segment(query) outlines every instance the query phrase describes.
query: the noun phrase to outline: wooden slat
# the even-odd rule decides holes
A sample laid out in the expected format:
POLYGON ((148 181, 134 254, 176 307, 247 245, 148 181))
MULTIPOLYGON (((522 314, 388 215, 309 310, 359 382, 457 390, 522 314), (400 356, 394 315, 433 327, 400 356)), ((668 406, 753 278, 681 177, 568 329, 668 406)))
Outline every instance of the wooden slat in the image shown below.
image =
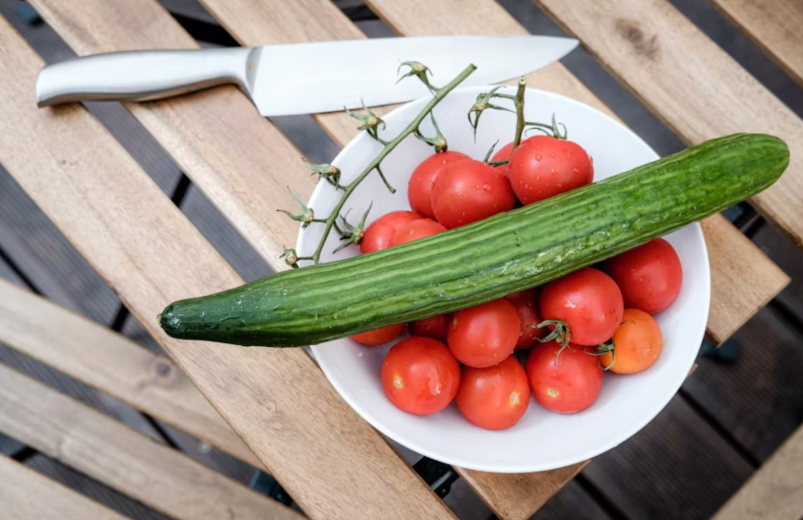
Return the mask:
POLYGON ((803 248, 803 122, 788 108, 686 18, 666 0, 581 0, 570 2, 559 0, 534 0, 568 32, 581 40, 587 49, 673 131, 689 145, 736 132, 763 132, 782 137, 790 147, 791 161, 786 173, 773 186, 752 198, 751 203, 766 217, 778 226, 803 248))
MULTIPOLYGON (((709 218, 710 227, 721 233, 709 241, 712 269, 717 272, 712 278, 715 297, 722 296, 712 308, 712 323, 715 328, 709 328, 708 334, 714 341, 722 341, 788 282, 786 276, 741 234, 722 217, 718 215, 709 218), (733 280, 754 280, 758 295, 749 291, 732 297, 738 286, 733 280)), ((263 2, 252 0, 202 0, 205 6, 230 32, 241 44, 249 46, 317 40, 352 39, 365 37, 327 0, 306 0, 290 4, 281 1, 263 2), (307 27, 320 28, 315 31, 306 31, 307 27)), ((433 34, 526 34, 525 30, 493 1, 467 2, 385 1, 374 0, 369 2, 374 10, 400 34, 413 36, 433 34)), ((499 516, 505 518, 526 518, 580 469, 580 464, 572 470, 512 477, 460 470, 464 477, 499 516)), ((610 113, 609 109, 574 77, 562 64, 556 63, 528 76, 531 85, 570 96, 610 113)), ((315 116, 317 120, 335 141, 343 145, 356 135, 356 126, 346 114, 335 113, 315 116)))
POLYGON ((799 427, 786 441, 754 474, 750 479, 712 518, 716 520, 798 520, 803 517, 803 427, 799 427))
POLYGON ((223 476, 164 445, 156 443, 146 436, 42 384, 0 364, 0 431, 81 472, 174 518, 192 520, 229 518, 254 519, 273 518, 287 520, 301 520, 301 515, 289 508, 223 476))
POLYGON ((28 355, 123 401, 255 466, 262 465, 258 460, 189 380, 170 359, 152 352, 108 329, 0 279, 0 341, 28 355))
MULTIPOLYGON (((276 208, 291 207, 286 195, 288 186, 303 198, 307 198, 315 185, 298 151, 269 121, 262 117, 245 96, 234 87, 224 87, 184 97, 146 104, 126 104, 129 110, 216 205, 238 228, 251 245, 278 271, 287 267, 279 258, 284 246, 294 246, 297 233, 297 224, 289 219, 277 218, 276 208)), ((111 2, 103 0, 36 0, 31 4, 78 55, 115 51, 150 48, 197 48, 197 44, 155 0, 131 0, 124 2, 111 2)))
POLYGON ((711 299, 706 334, 713 343, 718 345, 725 341, 750 319, 752 315, 784 289, 792 280, 771 259, 722 216, 705 218, 701 223, 709 255, 711 279, 711 299), (733 312, 736 308, 742 312, 733 312))
MULTIPOLYGON (((37 74, 44 63, 3 20, 0 32, 0 131, 16 138, 0 140, 0 161, 70 240, 108 282, 172 357, 307 513, 314 518, 454 518, 447 508, 370 426, 340 398, 311 359, 300 349, 241 348, 210 343, 172 340, 160 330, 155 316, 172 300, 228 289, 242 282, 162 192, 99 123, 78 105, 40 111, 31 100, 37 74)), ((243 95, 231 88, 195 96, 197 113, 208 114, 206 102, 238 104, 243 95)), ((212 116, 226 110, 212 106, 212 116)), ((193 99, 178 101, 188 108, 193 99)), ((150 26, 143 26, 143 33, 155 30, 150 26)))
POLYGON ((738 27, 796 81, 803 86, 803 34, 800 29, 803 25, 803 3, 798 0, 710 0, 731 22, 738 27))
POLYGON ((0 456, 0 507, 4 518, 15 519, 58 520, 125 520, 125 517, 14 461, 4 456, 0 456))
MULTIPOLYGON (((705 229, 715 235, 707 238, 708 251, 712 273, 712 303, 706 335, 717 343, 722 342, 752 316, 758 308, 775 296, 788 282, 788 278, 745 237, 731 226, 722 216, 716 215, 707 218, 705 229), (741 291, 740 287, 746 280, 754 284, 749 291, 741 291)), ((487 33, 507 35, 526 34, 526 30, 493 0, 473 0, 469 2, 454 0, 431 2, 424 0, 408 0, 401 2, 390 0, 368 0, 373 10, 399 33, 411 36, 432 34, 487 33)), ((583 85, 559 62, 528 76, 530 86, 563 94, 610 113, 609 109, 583 85)))

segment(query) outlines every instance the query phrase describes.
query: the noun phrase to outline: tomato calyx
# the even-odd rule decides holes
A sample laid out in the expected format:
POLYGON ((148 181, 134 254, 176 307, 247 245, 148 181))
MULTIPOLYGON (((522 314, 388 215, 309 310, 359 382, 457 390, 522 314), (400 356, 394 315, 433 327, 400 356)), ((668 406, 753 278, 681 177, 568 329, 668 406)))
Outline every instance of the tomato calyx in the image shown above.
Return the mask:
POLYGON ((601 356, 611 352, 611 359, 610 363, 606 366, 599 365, 604 371, 608 371, 615 363, 616 354, 615 345, 612 337, 611 339, 602 344, 595 347, 593 353, 585 349, 584 348, 584 352, 589 355, 596 356, 601 356))
POLYGON ((347 107, 345 110, 348 115, 356 119, 362 123, 358 128, 358 130, 364 130, 374 139, 383 144, 388 144, 383 139, 379 138, 378 133, 380 124, 384 129, 386 125, 382 119, 363 103, 362 109, 367 113, 362 114, 350 111, 347 107))
POLYGON ((555 356, 555 363, 557 363, 558 358, 563 350, 567 348, 574 350, 569 346, 571 335, 570 326, 565 321, 559 320, 545 320, 537 324, 528 327, 539 329, 550 326, 553 327, 550 332, 543 338, 535 338, 542 343, 552 341, 557 341, 561 346, 555 356))
POLYGON ((430 118, 434 129, 436 133, 435 137, 427 137, 422 134, 418 126, 414 131, 415 137, 433 147, 435 152, 438 153, 448 151, 448 145, 446 140, 439 129, 433 114, 430 112, 430 118))
POLYGON ((333 251, 335 253, 351 245, 359 245, 365 235, 365 223, 373 203, 371 203, 366 211, 363 215, 360 222, 355 226, 352 225, 347 221, 348 211, 345 216, 339 216, 342 220, 342 230, 335 220, 334 225, 335 230, 340 234, 342 243, 333 251))
POLYGON ((315 164, 310 162, 304 161, 305 165, 312 170, 312 175, 318 174, 320 179, 324 179, 334 186, 336 188, 345 190, 345 188, 339 184, 341 173, 339 168, 330 164, 315 164))
POLYGON ((529 131, 534 130, 540 131, 549 136, 561 140, 568 140, 568 131, 565 125, 556 121, 556 116, 553 112, 551 125, 534 122, 524 122, 524 127, 530 127, 525 130, 525 136, 529 131), (560 131, 560 126, 563 126, 563 132, 560 131))
POLYGON ((304 204, 298 196, 294 194, 292 190, 288 186, 288 191, 295 202, 301 210, 301 214, 295 215, 286 210, 276 210, 283 213, 293 220, 302 223, 302 228, 306 228, 313 222, 315 222, 314 213, 313 209, 304 204))

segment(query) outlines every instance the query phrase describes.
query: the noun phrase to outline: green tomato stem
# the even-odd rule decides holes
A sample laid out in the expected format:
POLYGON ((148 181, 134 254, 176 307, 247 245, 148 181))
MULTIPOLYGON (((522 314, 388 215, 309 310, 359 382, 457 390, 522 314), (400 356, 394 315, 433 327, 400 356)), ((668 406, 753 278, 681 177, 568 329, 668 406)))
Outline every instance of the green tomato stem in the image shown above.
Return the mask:
POLYGON ((382 160, 391 152, 408 136, 417 130, 424 119, 444 97, 461 83, 472 73, 476 70, 476 66, 472 64, 467 67, 449 83, 441 88, 435 89, 433 97, 415 119, 395 138, 389 141, 380 141, 384 146, 383 150, 377 156, 363 171, 356 179, 346 186, 340 201, 327 219, 323 235, 317 248, 312 257, 313 263, 318 264, 320 260, 320 255, 337 217, 351 194, 368 175, 379 166, 382 160))

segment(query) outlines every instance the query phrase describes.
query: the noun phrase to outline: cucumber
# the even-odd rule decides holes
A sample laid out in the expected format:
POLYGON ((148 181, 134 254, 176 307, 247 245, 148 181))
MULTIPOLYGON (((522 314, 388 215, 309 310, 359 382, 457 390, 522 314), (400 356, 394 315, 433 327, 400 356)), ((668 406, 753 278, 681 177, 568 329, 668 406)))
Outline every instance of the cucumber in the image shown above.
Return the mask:
POLYGON ((705 142, 679 153, 579 189, 466 226, 394 248, 341 261, 286 271, 221 293, 171 303, 159 317, 162 328, 172 337, 238 344, 282 347, 315 344, 394 324, 434 316, 500 298, 509 293, 535 287, 659 237, 741 201, 767 188, 778 179, 789 163, 788 146, 779 138, 760 134, 737 134, 705 142))

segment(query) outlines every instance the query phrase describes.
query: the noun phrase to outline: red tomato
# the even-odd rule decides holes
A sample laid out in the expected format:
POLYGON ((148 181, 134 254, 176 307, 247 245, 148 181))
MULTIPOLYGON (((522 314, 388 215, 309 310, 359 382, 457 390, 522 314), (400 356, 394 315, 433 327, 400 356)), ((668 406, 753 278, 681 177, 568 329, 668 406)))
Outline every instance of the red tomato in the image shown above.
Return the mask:
POLYGON ((505 298, 458 311, 453 314, 447 337, 449 348, 457 359, 464 364, 476 368, 484 368, 498 364, 513 353, 519 336, 520 322, 515 306, 505 298))
POLYGON ((573 142, 540 135, 531 137, 514 151, 509 164, 509 174, 511 185, 518 199, 525 205, 545 199, 584 185, 589 184, 593 181, 593 165, 590 157, 583 148, 573 142))
POLYGON ((403 333, 406 324, 402 323, 364 332, 351 337, 354 340, 361 344, 369 346, 382 345, 395 339, 403 333))
POLYGON ((462 153, 450 151, 446 151, 430 156, 419 165, 414 171, 410 179, 408 186, 408 198, 411 208, 422 215, 429 218, 436 218, 432 208, 431 195, 433 183, 444 167, 452 163, 465 160, 470 160, 470 157, 462 153))
POLYGON ((369 225, 360 244, 360 249, 362 254, 366 254, 391 247, 391 241, 398 227, 407 223, 425 218, 419 214, 411 211, 394 211, 381 217, 369 225))
POLYGON ((507 178, 486 163, 474 160, 457 162, 448 166, 436 178, 432 191, 432 204, 436 219, 442 224, 450 229, 488 218, 492 215, 512 209, 516 201, 507 178))
POLYGON ((536 300, 534 290, 526 290, 508 295, 505 297, 513 303, 516 308, 521 324, 518 341, 517 340, 516 349, 526 349, 532 347, 536 342, 536 338, 543 338, 548 332, 546 328, 539 329, 532 327, 542 321, 535 304, 536 300))
POLYGON ((599 356, 599 364, 615 373, 628 374, 639 372, 653 365, 662 351, 662 333, 658 324, 654 318, 642 310, 636 309, 625 309, 622 323, 613 336, 613 351, 599 356))
POLYGON ((391 240, 391 247, 399 245, 437 234, 448 230, 443 225, 430 219, 421 219, 401 225, 397 229, 391 240))
POLYGON ((655 314, 669 307, 678 297, 682 283, 682 267, 677 253, 667 241, 659 238, 610 259, 604 265, 604 269, 616 282, 620 288, 626 306, 639 309, 651 314, 655 314))
POLYGON ((384 389, 391 402, 400 409, 411 414, 422 415, 435 413, 445 408, 456 395, 460 382, 460 368, 458 363, 444 344, 431 338, 411 337, 393 346, 385 358, 382 366, 381 377, 384 389))
MULTIPOLYGON (((491 160, 493 162, 505 160, 510 160, 513 149, 513 142, 511 142, 506 145, 497 151, 493 156, 491 160)), ((495 165, 495 169, 507 177, 509 177, 509 164, 505 164, 496 166, 495 165)), ((527 141, 527 139, 522 139, 520 145, 527 141)))
POLYGON ((451 314, 444 314, 412 322, 410 324, 410 333, 414 336, 422 336, 437 339, 446 343, 447 338, 448 326, 451 319, 451 314))
POLYGON ((614 280, 604 273, 592 268, 586 268, 547 284, 543 288, 540 300, 540 310, 544 320, 559 320, 565 322, 569 327, 571 343, 583 346, 596 346, 610 339, 621 323, 624 309, 622 294, 614 280))
POLYGON ((460 387, 456 397, 458 407, 469 422, 480 427, 491 430, 501 430, 512 426, 518 422, 527 410, 530 398, 530 389, 526 372, 515 357, 511 356, 498 364, 487 368, 465 368, 462 373, 460 387))
POLYGON ((576 413, 589 407, 599 395, 603 380, 603 371, 598 362, 596 356, 585 353, 579 345, 563 349, 556 360, 556 356, 562 347, 557 341, 550 341, 532 349, 527 363, 526 370, 533 395, 538 402, 547 409, 562 413, 576 413))

